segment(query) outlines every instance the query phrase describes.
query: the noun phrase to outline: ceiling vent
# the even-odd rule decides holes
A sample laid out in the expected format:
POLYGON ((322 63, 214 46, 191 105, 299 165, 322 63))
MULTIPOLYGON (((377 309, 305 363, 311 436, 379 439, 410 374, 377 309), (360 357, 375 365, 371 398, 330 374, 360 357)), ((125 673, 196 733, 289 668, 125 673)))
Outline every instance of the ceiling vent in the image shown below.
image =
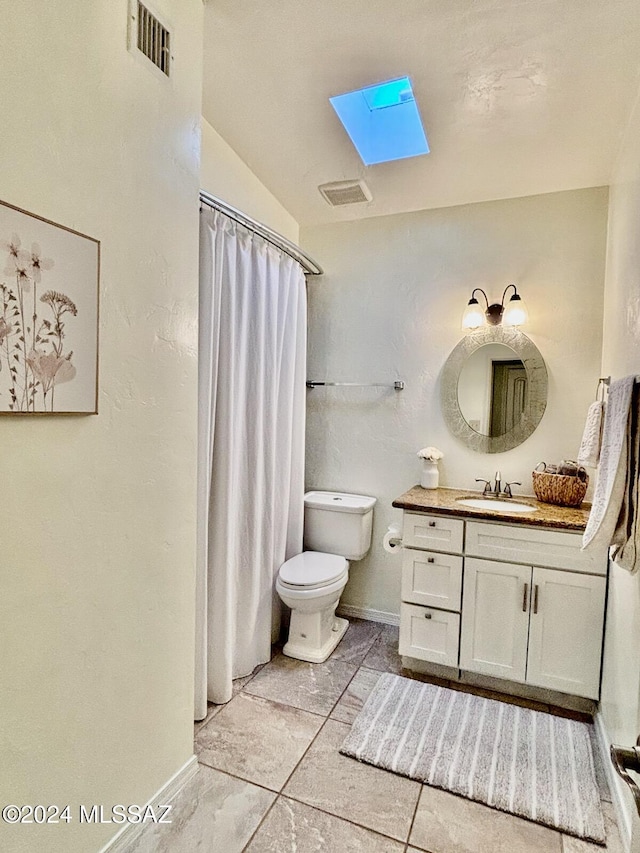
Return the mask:
POLYGON ((171 49, 171 33, 147 7, 139 0, 132 0, 131 5, 130 38, 130 47, 135 48, 146 57, 166 76, 170 77, 171 49))
POLYGON ((372 195, 369 189, 363 180, 351 180, 328 183, 321 185, 317 188, 330 206, 339 206, 372 201, 372 195))

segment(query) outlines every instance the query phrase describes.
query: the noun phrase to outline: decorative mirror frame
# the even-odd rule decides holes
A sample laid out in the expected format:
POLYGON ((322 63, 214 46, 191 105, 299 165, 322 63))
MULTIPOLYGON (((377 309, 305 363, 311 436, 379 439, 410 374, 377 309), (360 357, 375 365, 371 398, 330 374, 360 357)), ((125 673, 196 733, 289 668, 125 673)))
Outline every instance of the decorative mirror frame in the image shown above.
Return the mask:
POLYGON ((452 433, 470 448, 478 452, 491 453, 505 452, 518 446, 530 436, 539 424, 546 408, 548 385, 547 370, 541 354, 533 342, 517 328, 498 326, 482 328, 465 336, 452 351, 443 368, 441 378, 441 400, 445 421, 452 433), (484 345, 496 343, 504 344, 512 349, 523 362, 527 374, 529 403, 520 423, 508 432, 500 436, 486 436, 475 431, 464 418, 458 400, 458 382, 461 370, 470 356, 484 345))

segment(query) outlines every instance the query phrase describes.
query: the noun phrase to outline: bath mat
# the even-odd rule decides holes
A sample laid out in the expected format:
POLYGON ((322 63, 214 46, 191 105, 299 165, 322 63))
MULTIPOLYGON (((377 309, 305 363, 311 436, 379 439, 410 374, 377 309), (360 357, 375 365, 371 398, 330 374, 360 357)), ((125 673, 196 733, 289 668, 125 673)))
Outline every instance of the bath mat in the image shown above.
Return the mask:
POLYGON ((339 751, 361 761, 463 796, 498 809, 600 844, 605 842, 604 822, 587 724, 541 712, 389 674, 382 674, 339 751))

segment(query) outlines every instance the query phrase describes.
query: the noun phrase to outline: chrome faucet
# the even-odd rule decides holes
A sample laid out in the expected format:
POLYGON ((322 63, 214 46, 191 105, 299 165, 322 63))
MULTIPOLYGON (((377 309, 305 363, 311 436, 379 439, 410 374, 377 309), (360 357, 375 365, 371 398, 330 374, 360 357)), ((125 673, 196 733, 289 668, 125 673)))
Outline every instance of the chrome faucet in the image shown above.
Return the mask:
POLYGON ((502 483, 502 476, 500 471, 497 471, 495 475, 495 482, 493 486, 491 481, 483 478, 476 478, 476 482, 483 482, 485 485, 483 491, 483 495, 497 498, 502 497, 513 498, 511 487, 513 485, 521 485, 521 483, 517 481, 505 484, 503 490, 502 483))

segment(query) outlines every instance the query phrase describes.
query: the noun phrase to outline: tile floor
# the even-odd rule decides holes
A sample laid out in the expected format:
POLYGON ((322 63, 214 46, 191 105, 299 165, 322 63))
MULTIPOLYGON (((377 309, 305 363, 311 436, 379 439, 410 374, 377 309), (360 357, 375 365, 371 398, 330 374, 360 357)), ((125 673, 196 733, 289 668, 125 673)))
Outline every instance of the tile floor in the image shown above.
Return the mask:
MULTIPOLYGON (((382 671, 401 672, 401 662, 397 652, 398 628, 353 619, 346 635, 330 659, 320 666, 292 660, 277 652, 270 663, 234 683, 234 698, 225 706, 211 706, 208 718, 195 726, 195 748, 200 764, 198 773, 174 801, 172 825, 147 826, 128 853, 242 853, 433 853, 602 853, 603 848, 583 841, 340 755, 337 750, 382 671)), ((623 853, 610 800, 600 767, 599 779, 607 828, 607 853, 623 853)))

